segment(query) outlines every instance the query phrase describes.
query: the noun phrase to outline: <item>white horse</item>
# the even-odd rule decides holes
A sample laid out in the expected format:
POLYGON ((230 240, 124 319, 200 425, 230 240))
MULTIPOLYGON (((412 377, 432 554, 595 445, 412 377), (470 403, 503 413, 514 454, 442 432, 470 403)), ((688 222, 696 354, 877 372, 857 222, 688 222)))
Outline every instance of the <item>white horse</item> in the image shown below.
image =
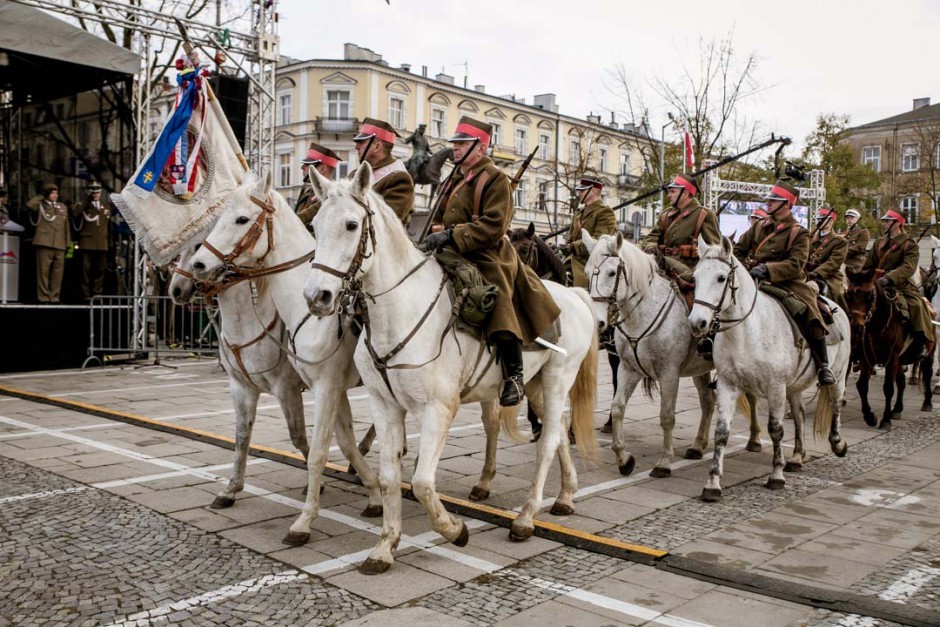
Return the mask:
MULTIPOLYGON (((235 495, 243 489, 248 452, 260 394, 269 393, 277 399, 285 418, 293 445, 307 458, 309 451, 304 422, 303 383, 280 346, 268 338, 268 332, 283 339, 285 328, 267 291, 265 279, 259 279, 257 305, 253 305, 250 285, 246 282, 234 284, 217 292, 221 320, 220 351, 229 382, 236 417, 235 452, 232 477, 224 490, 218 495, 210 506, 215 509, 231 507, 235 502, 235 495)), ((213 290, 214 285, 198 284, 191 273, 191 259, 199 245, 188 247, 181 255, 169 287, 170 295, 177 304, 190 303, 198 288, 213 290)))
MULTIPOLYGON (((737 400, 743 392, 766 397, 769 405, 768 431, 773 443, 773 471, 767 483, 768 489, 784 489, 784 471, 800 470, 804 460, 803 431, 804 414, 801 393, 818 379, 808 348, 795 348, 803 345, 802 338, 794 336, 794 331, 782 307, 771 297, 760 292, 746 269, 733 255, 730 241, 725 237, 718 245, 709 245, 700 237, 698 243, 700 260, 695 271, 695 300, 689 316, 689 323, 693 333, 701 338, 713 325, 718 324, 718 333, 714 342, 714 361, 717 373, 717 399, 718 415, 715 438, 715 452, 708 480, 702 494, 703 501, 720 500, 724 449, 729 438, 731 421, 737 400), (788 402, 794 422, 795 440, 793 454, 785 469, 782 449, 783 419, 788 402)), ((817 437, 828 434, 831 449, 838 456, 844 456, 848 449, 840 434, 841 409, 850 354, 850 327, 847 313, 835 307, 828 354, 835 381, 834 385, 820 388, 813 428, 817 437)))
MULTIPOLYGON (((355 333, 342 325, 339 316, 312 317, 307 310, 302 291, 309 271, 308 263, 315 245, 314 239, 280 194, 273 191, 271 178, 269 174, 253 186, 249 180, 240 187, 203 244, 191 259, 193 274, 199 280, 216 282, 227 274, 255 279, 263 276, 278 315, 286 326, 282 346, 289 351, 289 361, 311 391, 314 399, 312 441, 308 457, 308 489, 302 517, 307 523, 303 534, 289 533, 283 542, 293 545, 302 544, 309 539, 309 526, 318 513, 321 475, 328 458, 329 448, 335 428, 339 447, 360 477, 369 494, 369 503, 362 514, 368 517, 381 516, 382 504, 377 475, 366 462, 356 445, 352 424, 352 414, 346 391, 358 384, 359 377, 352 360, 357 340, 355 333)), ((266 322, 251 301, 243 314, 243 318, 266 322)))
MULTIPOLYGON (((445 276, 440 266, 426 257, 412 244, 397 218, 380 197, 372 191, 372 169, 364 161, 351 180, 332 183, 314 172, 312 184, 323 205, 313 224, 320 246, 304 294, 315 315, 330 316, 349 296, 362 300, 365 330, 354 357, 372 401, 372 411, 381 445, 380 479, 384 505, 384 529, 379 543, 359 570, 370 575, 388 570, 401 534, 401 444, 406 414, 417 419, 421 429, 418 463, 412 482, 413 493, 428 511, 433 529, 458 547, 468 543, 467 525, 445 510, 436 492, 435 473, 450 424, 460 404, 496 400, 502 376, 479 339, 454 329, 445 276)), ((597 456, 593 425, 597 359, 597 335, 586 292, 545 283, 561 310, 561 352, 546 350, 524 353, 528 396, 545 423, 537 448, 536 474, 527 500, 511 528, 510 539, 523 541, 534 533, 533 515, 539 510, 544 484, 554 454, 559 454, 562 478, 561 490, 552 513, 572 514, 577 481, 562 416, 566 394, 571 398, 574 429, 578 446, 586 457, 597 456)), ((518 436, 516 407, 500 413, 504 428, 518 436)), ((304 523, 300 519, 292 529, 301 530, 304 523)))
MULTIPOLYGON (((626 405, 641 379, 648 395, 657 381, 660 387, 660 420, 663 433, 663 451, 649 475, 659 478, 670 476, 673 453, 673 434, 679 382, 681 377, 692 377, 697 390, 702 411, 699 427, 694 443, 685 453, 686 459, 701 459, 708 442, 711 421, 715 405, 715 395, 709 384, 713 364, 700 356, 696 349, 698 339, 692 335, 688 322, 688 308, 670 281, 658 271, 653 257, 623 239, 622 234, 601 236, 595 241, 585 230, 581 237, 591 254, 584 270, 590 281, 590 295, 595 303, 594 312, 601 329, 613 324, 618 354, 621 359, 617 386, 611 408, 613 419, 613 450, 617 456, 620 472, 626 475, 631 473, 636 462, 624 443, 623 418, 626 405)), ((760 428, 755 411, 750 410, 750 437, 746 447, 748 451, 761 451, 760 428)))

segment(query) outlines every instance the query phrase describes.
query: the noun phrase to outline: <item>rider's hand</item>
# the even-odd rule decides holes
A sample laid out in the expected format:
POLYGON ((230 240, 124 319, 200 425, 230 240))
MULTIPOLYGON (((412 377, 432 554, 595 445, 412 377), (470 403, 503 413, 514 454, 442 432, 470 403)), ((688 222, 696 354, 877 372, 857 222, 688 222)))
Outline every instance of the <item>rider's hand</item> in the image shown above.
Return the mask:
POLYGON ((572 245, 569 243, 563 243, 558 246, 558 251, 564 255, 569 255, 572 251, 572 245))
POLYGON ((887 276, 883 276, 876 280, 877 284, 884 288, 890 287, 892 284, 891 280, 887 276))
POLYGON ((452 242, 452 229, 447 229, 436 233, 432 233, 427 236, 425 243, 429 251, 430 250, 439 251, 452 242))
POLYGON ((644 250, 644 252, 648 254, 653 255, 657 254, 658 250, 658 246, 654 245, 648 245, 644 250))
POLYGON ((752 278, 756 281, 763 279, 769 276, 769 270, 765 264, 759 264, 752 268, 749 273, 752 278))

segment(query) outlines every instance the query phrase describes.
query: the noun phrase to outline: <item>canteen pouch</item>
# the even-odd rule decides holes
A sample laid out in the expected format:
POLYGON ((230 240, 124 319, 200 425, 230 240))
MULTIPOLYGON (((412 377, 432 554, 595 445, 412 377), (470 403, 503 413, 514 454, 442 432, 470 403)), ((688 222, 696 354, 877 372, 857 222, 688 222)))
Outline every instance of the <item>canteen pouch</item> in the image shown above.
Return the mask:
POLYGON ((455 292, 461 301, 461 305, 458 313, 461 320, 470 325, 477 327, 482 327, 495 306, 498 293, 497 287, 486 283, 476 266, 467 260, 454 249, 450 247, 446 247, 436 254, 436 258, 452 282, 455 292))

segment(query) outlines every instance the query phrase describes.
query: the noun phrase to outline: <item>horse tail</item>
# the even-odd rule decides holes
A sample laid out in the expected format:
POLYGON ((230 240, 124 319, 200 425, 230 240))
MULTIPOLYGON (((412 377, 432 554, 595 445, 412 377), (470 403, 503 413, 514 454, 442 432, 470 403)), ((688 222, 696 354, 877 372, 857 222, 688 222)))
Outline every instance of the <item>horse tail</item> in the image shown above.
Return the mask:
MULTIPOLYGON (((584 459, 595 464, 599 461, 600 455, 594 424, 596 404, 597 374, 599 349, 598 333, 592 330, 589 351, 580 364, 576 378, 572 387, 569 391, 569 396, 571 411, 571 424, 579 451, 584 459)), ((573 290, 591 311, 591 303, 587 294, 582 288, 573 290)))
POLYGON ((521 434, 518 428, 519 405, 499 408, 499 422, 501 426, 501 431, 511 440, 517 443, 524 443, 530 441, 521 434))
POLYGON ((831 428, 833 418, 831 390, 833 386, 825 386, 819 388, 813 426, 814 428, 814 439, 819 440, 828 438, 831 428))
POLYGON ((652 399, 654 392, 658 392, 659 388, 658 383, 655 378, 649 377, 644 377, 642 381, 643 389, 644 393, 648 399, 652 399))
MULTIPOLYGON (((753 396, 742 395, 738 397, 738 407, 750 425, 755 423, 757 411, 756 400, 753 396)), ((761 432, 759 421, 757 424, 757 433, 761 432)))

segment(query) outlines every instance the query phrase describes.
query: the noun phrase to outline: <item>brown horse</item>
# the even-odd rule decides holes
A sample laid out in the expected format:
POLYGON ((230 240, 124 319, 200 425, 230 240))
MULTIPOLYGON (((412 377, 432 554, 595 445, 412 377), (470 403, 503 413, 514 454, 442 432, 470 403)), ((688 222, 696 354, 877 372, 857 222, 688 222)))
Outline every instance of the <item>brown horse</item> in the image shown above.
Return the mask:
POLYGON ((932 411, 932 396, 931 379, 933 372, 933 348, 927 358, 904 350, 910 335, 893 301, 903 297, 890 288, 886 290, 876 283, 873 270, 854 272, 847 270, 848 288, 846 295, 852 332, 852 347, 851 360, 861 368, 857 386, 862 404, 863 417, 867 425, 886 429, 890 427, 892 418, 899 417, 903 411, 903 397, 906 384, 902 366, 919 363, 921 370, 920 380, 924 394, 924 401, 920 411, 932 411), (877 366, 884 366, 884 385, 885 407, 880 425, 868 402, 869 381, 877 366), (897 397, 892 407, 896 387, 897 397))

